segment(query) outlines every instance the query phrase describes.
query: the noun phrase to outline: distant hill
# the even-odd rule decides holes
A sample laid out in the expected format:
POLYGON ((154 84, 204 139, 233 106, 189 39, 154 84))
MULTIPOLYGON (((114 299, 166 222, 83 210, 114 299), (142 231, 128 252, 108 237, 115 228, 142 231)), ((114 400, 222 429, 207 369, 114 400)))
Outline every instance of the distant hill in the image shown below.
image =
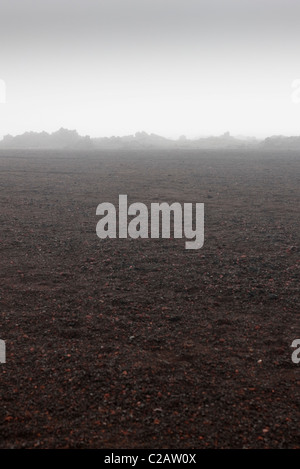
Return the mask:
POLYGON ((174 148, 175 142, 173 141, 155 134, 148 134, 145 132, 138 132, 134 135, 131 135, 119 137, 114 137, 94 138, 93 143, 95 148, 131 148, 135 149, 144 148, 174 148))
POLYGON ((276 149, 283 149, 300 150, 300 136, 293 136, 289 137, 281 136, 273 136, 267 138, 262 142, 262 146, 265 148, 276 149))
POLYGON ((92 143, 89 136, 83 137, 78 134, 76 130, 69 130, 61 128, 57 131, 50 134, 46 132, 28 132, 14 137, 10 135, 6 135, 0 143, 0 148, 13 149, 65 149, 88 148, 92 148, 92 143))
POLYGON ((172 140, 152 133, 148 134, 145 132, 137 132, 136 134, 122 137, 98 138, 92 140, 95 148, 155 148, 165 148, 169 149, 180 148, 202 149, 209 148, 240 148, 247 147, 250 145, 258 144, 257 140, 252 138, 248 139, 243 138, 239 139, 231 136, 228 132, 220 136, 215 136, 191 140, 190 140, 183 136, 176 140, 172 140))
POLYGON ((227 132, 219 136, 210 136, 192 140, 182 136, 176 140, 172 140, 152 133, 138 132, 133 135, 93 138, 86 136, 80 136, 76 130, 70 130, 62 128, 57 131, 50 134, 46 132, 25 132, 24 134, 15 136, 6 135, 0 143, 0 149, 90 149, 198 149, 232 149, 236 148, 286 149, 300 150, 300 136, 291 137, 277 136, 268 137, 264 140, 258 140, 253 137, 236 137, 232 136, 227 132))

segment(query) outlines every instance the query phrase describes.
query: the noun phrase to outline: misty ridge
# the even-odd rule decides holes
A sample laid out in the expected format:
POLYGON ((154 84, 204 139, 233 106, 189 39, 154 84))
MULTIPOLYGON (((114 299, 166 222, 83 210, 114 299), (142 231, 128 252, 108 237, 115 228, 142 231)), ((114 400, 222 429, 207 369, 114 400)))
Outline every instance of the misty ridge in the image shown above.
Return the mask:
POLYGON ((241 149, 245 148, 266 149, 300 150, 300 136, 273 136, 260 140, 254 137, 232 136, 227 132, 220 136, 212 136, 195 139, 187 139, 184 135, 175 140, 166 138, 152 133, 138 132, 133 135, 91 138, 90 136, 80 136, 76 130, 70 130, 62 128, 52 133, 42 132, 26 132, 18 136, 5 135, 0 143, 0 149, 58 149, 63 150, 114 149, 118 150, 127 149, 218 149, 241 149))

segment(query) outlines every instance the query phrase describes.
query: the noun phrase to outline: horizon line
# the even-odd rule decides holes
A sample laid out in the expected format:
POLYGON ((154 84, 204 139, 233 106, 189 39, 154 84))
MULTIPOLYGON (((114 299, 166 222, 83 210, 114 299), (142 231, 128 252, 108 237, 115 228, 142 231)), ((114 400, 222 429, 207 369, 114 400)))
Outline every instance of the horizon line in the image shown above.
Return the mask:
POLYGON ((76 132, 78 136, 83 138, 98 139, 125 138, 123 137, 135 137, 139 134, 144 134, 148 136, 156 136, 168 140, 176 142, 182 140, 192 141, 209 138, 224 137, 226 136, 237 139, 254 139, 258 141, 262 141, 268 138, 275 137, 280 137, 291 138, 300 137, 300 135, 290 134, 282 133, 284 134, 276 133, 270 134, 265 137, 258 137, 257 135, 249 134, 233 134, 229 131, 226 131, 220 134, 210 134, 200 135, 196 137, 188 137, 184 134, 182 134, 177 137, 170 137, 152 132, 150 132, 143 130, 139 130, 134 133, 131 133, 119 135, 114 134, 110 135, 94 136, 88 135, 90 134, 81 135, 77 129, 70 129, 66 127, 61 127, 56 130, 52 131, 40 130, 42 131, 30 130, 25 130, 23 133, 13 134, 8 133, 4 135, 0 135, 1 143, 5 137, 10 137, 14 138, 22 136, 26 134, 44 134, 52 135, 58 132, 63 130, 69 132, 76 132))

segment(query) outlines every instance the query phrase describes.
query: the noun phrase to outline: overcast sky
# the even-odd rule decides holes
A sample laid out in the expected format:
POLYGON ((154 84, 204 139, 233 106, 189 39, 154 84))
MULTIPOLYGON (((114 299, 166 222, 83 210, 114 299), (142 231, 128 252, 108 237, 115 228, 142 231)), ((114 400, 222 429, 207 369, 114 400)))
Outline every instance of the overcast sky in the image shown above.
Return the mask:
POLYGON ((262 137, 273 134, 300 135, 300 105, 292 101, 292 82, 300 76, 300 0, 0 0, 0 78, 6 82, 6 104, 0 104, 0 136, 10 133, 14 135, 28 130, 52 132, 61 127, 78 130, 80 134, 95 136, 127 135, 143 130, 175 138, 183 134, 191 138, 230 131, 234 135, 244 134, 262 137))

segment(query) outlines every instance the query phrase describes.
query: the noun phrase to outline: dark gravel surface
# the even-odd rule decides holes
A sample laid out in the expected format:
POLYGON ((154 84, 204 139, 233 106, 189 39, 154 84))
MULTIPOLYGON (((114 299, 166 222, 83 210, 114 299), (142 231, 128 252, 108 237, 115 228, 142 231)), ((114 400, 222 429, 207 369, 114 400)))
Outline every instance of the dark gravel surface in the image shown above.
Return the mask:
POLYGON ((2 151, 0 155, 1 222, 0 338, 6 341, 7 363, 0 365, 0 448, 157 448, 161 449, 204 448, 300 448, 299 415, 300 367, 291 361, 291 342, 300 336, 299 305, 299 219, 300 153, 216 152, 103 152, 77 153, 2 151), (183 239, 100 240, 96 235, 96 206, 104 200, 118 205, 118 194, 127 194, 130 202, 205 202, 205 244, 200 251, 185 250, 183 239))

